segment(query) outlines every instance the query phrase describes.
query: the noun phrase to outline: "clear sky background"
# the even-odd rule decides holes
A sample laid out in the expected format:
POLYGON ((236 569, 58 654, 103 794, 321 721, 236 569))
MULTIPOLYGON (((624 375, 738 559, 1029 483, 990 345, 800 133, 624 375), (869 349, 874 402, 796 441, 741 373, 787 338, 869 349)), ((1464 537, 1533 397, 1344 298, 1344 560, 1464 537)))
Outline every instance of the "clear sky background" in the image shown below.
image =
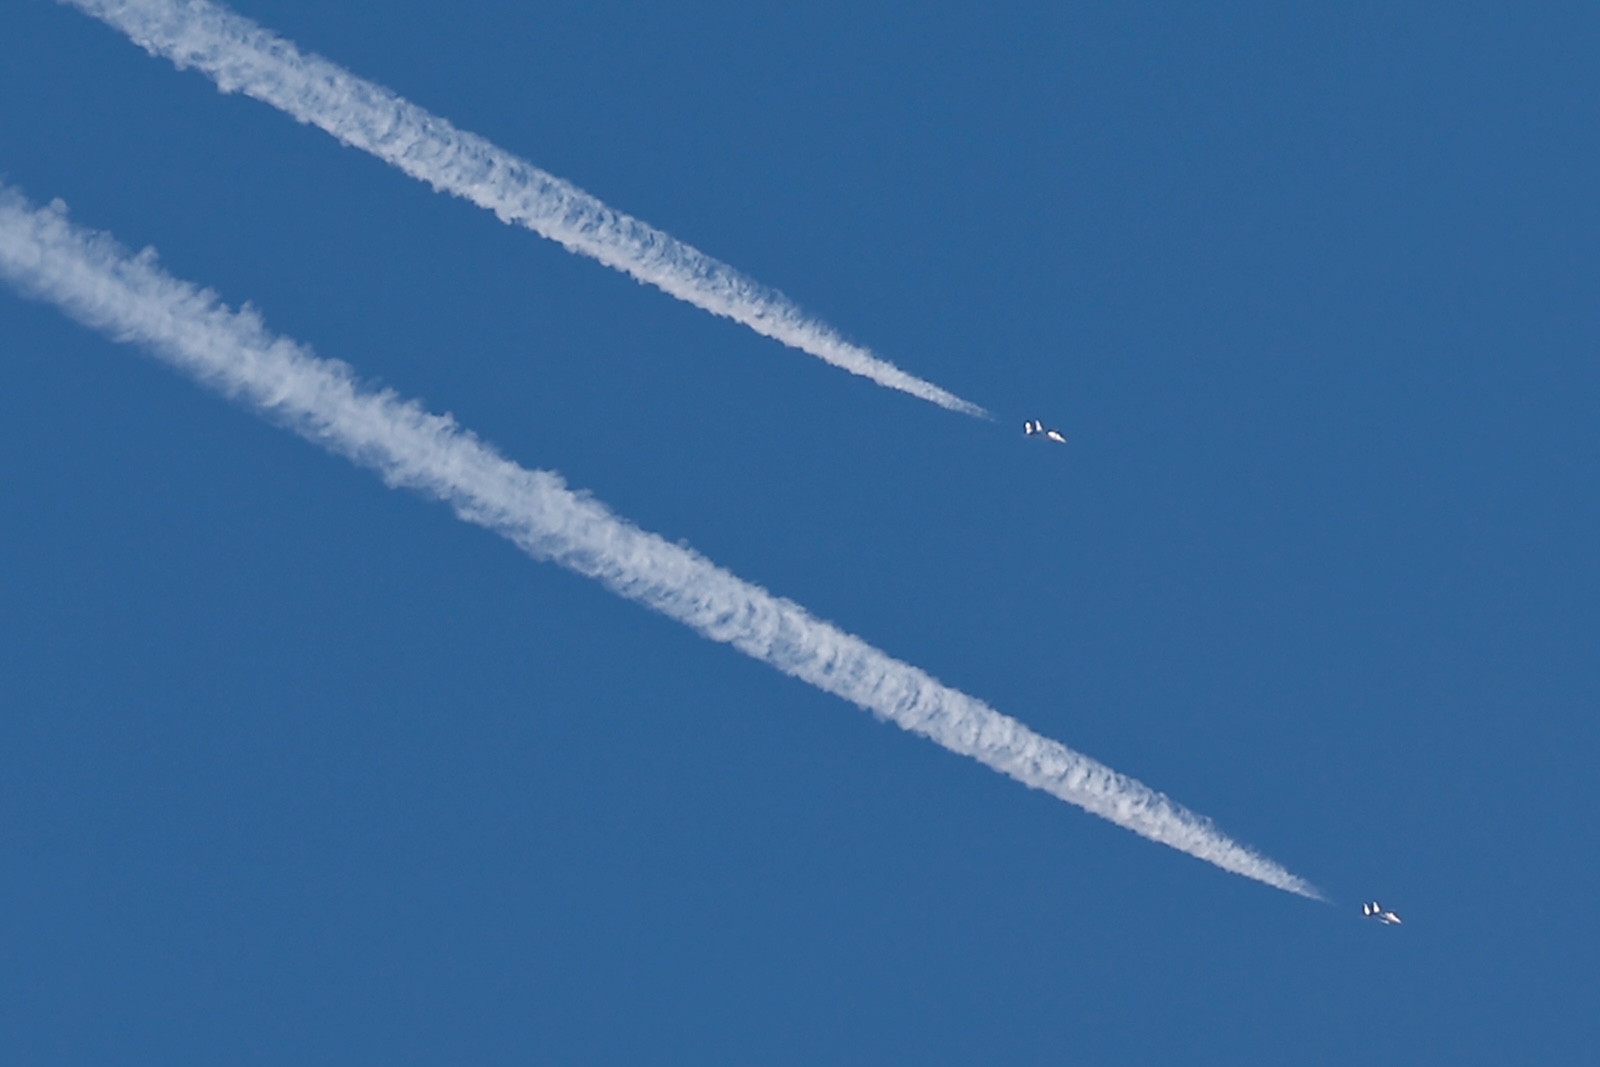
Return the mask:
POLYGON ((1589 3, 1214 4, 646 3, 238 0, 237 10, 748 272, 902 366, 997 412, 984 424, 870 385, 587 262, 140 50, 92 19, 44 0, 10 0, 0 12, 0 171, 37 200, 64 197, 80 222, 159 249, 170 271, 260 307, 272 327, 460 420, 523 464, 556 469, 624 514, 1181 801, 1329 892, 1326 907, 1229 875, 1034 793, 626 603, 289 436, 45 307, 0 295, 0 1041, 7 1063, 1590 1064, 1600 1037, 1597 704, 1600 13, 1589 3), (1019 423, 1035 416, 1068 432, 1070 449, 1024 443, 1019 423), (1406 917, 1394 930, 1361 922, 1358 902, 1374 895, 1406 917))

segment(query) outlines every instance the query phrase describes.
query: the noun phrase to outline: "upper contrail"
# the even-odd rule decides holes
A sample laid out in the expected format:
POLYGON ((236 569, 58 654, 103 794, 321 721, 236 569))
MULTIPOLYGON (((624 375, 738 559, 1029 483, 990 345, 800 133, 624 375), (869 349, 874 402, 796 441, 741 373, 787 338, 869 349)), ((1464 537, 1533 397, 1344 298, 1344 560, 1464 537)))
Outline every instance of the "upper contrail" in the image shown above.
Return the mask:
POLYGON ((644 222, 616 210, 574 186, 315 54, 303 54, 290 42, 209 0, 61 0, 117 28, 152 54, 168 58, 180 68, 194 67, 212 78, 223 92, 243 92, 374 156, 412 176, 494 212, 504 222, 515 223, 711 313, 742 323, 755 331, 863 377, 958 412, 986 418, 984 409, 909 373, 844 338, 782 294, 644 222))
POLYGON ((360 384, 347 364, 318 358, 307 348, 270 333, 253 310, 230 311, 213 293, 174 279, 159 267, 152 249, 132 256, 109 236, 80 229, 68 220, 64 204, 36 210, 17 193, 0 184, 0 277, 118 340, 140 344, 167 363, 325 447, 378 472, 389 485, 412 489, 445 502, 462 518, 496 531, 537 559, 557 562, 721 642, 983 764, 1145 836, 1236 873, 1309 898, 1319 895, 1307 882, 1225 836, 1211 822, 1136 781, 1031 730, 1012 719, 805 611, 801 606, 736 577, 696 552, 643 531, 590 497, 570 490, 558 474, 516 466, 447 417, 360 384))

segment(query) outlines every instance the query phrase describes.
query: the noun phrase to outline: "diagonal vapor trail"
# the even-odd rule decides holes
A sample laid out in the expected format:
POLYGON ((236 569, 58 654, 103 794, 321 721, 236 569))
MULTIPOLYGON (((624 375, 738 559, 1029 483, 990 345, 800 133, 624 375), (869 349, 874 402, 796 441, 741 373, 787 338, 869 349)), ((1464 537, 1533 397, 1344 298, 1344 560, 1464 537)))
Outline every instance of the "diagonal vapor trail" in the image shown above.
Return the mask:
POLYGON ((494 212, 503 222, 517 224, 691 304, 880 384, 966 415, 988 418, 986 410, 893 365, 803 311, 791 299, 642 221, 615 210, 584 191, 315 54, 302 54, 291 42, 208 0, 60 0, 117 28, 150 53, 170 59, 179 69, 194 67, 210 77, 223 92, 241 92, 318 128, 432 186, 494 212))
POLYGON ((0 184, 0 274, 25 294, 56 305, 79 321, 120 341, 138 344, 166 363, 316 443, 375 471, 391 486, 407 488, 449 504, 460 518, 499 533, 535 559, 556 562, 718 641, 954 751, 1155 841, 1288 892, 1321 899, 1309 883, 1227 837, 1206 819, 1144 785, 1048 738, 811 614, 799 605, 733 575, 696 552, 638 528, 550 472, 518 467, 445 416, 360 384, 347 364, 318 358, 307 348, 269 332, 253 309, 230 310, 211 292, 178 280, 161 270, 151 249, 132 256, 110 237, 73 225, 60 201, 38 210, 16 192, 0 184))

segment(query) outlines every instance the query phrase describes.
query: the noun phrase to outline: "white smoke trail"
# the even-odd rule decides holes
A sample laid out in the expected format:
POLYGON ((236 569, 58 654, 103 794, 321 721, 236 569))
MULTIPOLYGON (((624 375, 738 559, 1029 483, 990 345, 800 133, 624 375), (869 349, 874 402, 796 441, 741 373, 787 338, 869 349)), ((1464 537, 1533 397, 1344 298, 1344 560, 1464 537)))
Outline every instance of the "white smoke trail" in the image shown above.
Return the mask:
POLYGON ((907 372, 842 338, 834 329, 810 316, 782 294, 518 158, 317 55, 302 54, 291 43, 239 15, 204 0, 62 0, 121 31, 152 54, 168 58, 180 68, 194 67, 212 78, 223 92, 242 92, 338 138, 431 185, 494 212, 504 222, 518 224, 704 310, 736 321, 760 333, 860 376, 958 412, 987 418, 985 410, 907 372))
POLYGON ((36 210, 17 193, 0 185, 0 274, 25 293, 55 304, 82 322, 121 341, 139 344, 169 364, 336 453, 378 472, 390 486, 407 487, 450 504, 460 517, 504 535, 536 559, 554 561, 746 654, 965 756, 1158 842, 1289 892, 1318 898, 1311 885, 1223 835, 1208 821, 1140 783, 1081 755, 806 612, 802 607, 732 575, 697 553, 636 528, 550 472, 526 470, 499 455, 452 420, 358 383, 348 365, 318 358, 309 349, 270 333, 253 310, 230 311, 212 293, 174 279, 159 268, 152 250, 131 256, 108 236, 76 228, 60 202, 36 210))

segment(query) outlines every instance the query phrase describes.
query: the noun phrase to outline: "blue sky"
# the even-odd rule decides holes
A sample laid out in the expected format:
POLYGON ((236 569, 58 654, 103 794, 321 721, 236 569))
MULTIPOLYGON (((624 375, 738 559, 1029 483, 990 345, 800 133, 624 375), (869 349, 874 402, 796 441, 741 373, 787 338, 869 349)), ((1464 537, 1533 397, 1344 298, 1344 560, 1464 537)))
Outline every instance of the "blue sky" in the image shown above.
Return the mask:
POLYGON ((554 468, 625 514, 1190 805, 1331 893, 1333 908, 1288 897, 1153 845, 893 729, 398 493, 42 307, 0 294, 9 388, 0 393, 0 626, 0 1036, 23 1062, 1237 1063, 1581 1062, 1594 1045, 1596 573, 1596 132, 1595 15, 1578 5, 1353 5, 1311 15, 1241 4, 1197 14, 1174 5, 900 6, 240 2, 236 9, 755 275, 904 367, 996 411, 988 425, 876 388, 629 281, 145 54, 105 27, 45 0, 21 0, 0 19, 0 172, 264 315, 273 327, 457 418, 524 464, 554 468), (1026 447, 1017 426, 1034 415, 1068 430, 1070 450, 1026 447), (1403 912, 1404 928, 1368 928, 1354 906, 1373 894, 1403 912))

